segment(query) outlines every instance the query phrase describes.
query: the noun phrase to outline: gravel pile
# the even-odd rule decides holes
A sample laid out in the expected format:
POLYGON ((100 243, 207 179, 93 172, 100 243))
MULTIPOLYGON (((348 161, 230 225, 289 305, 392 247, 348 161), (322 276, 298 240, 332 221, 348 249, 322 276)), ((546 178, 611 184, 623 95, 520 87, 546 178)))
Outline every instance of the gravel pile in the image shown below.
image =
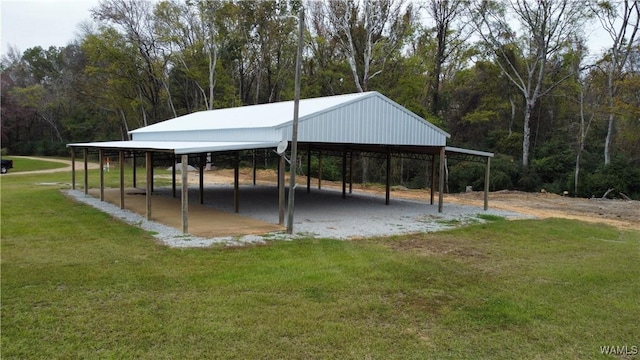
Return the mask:
MULTIPOLYGON (((478 207, 445 203, 443 213, 437 213, 437 205, 429 205, 423 202, 392 198, 390 205, 384 205, 384 198, 356 192, 345 199, 341 199, 341 192, 329 189, 315 190, 308 194, 304 188, 297 188, 295 198, 296 204, 294 220, 294 235, 289 235, 283 232, 273 233, 257 236, 203 238, 184 234, 179 230, 154 221, 147 221, 145 217, 85 194, 77 190, 66 190, 66 194, 80 202, 90 205, 130 224, 138 226, 152 234, 162 243, 172 247, 207 247, 218 244, 235 246, 244 244, 261 243, 271 240, 291 240, 304 237, 343 239, 395 235, 411 233, 440 231, 472 223, 484 222, 478 214, 493 215, 508 218, 526 218, 526 215, 510 212, 490 209, 486 211, 478 207)), ((277 195, 272 187, 260 186, 241 186, 240 211, 242 215, 277 224, 277 195)), ((205 203, 220 210, 232 211, 233 197, 232 186, 217 186, 206 189, 205 203)), ((170 189, 158 188, 154 192, 170 192, 170 189)), ((197 196, 196 191, 190 191, 190 196, 197 196)))

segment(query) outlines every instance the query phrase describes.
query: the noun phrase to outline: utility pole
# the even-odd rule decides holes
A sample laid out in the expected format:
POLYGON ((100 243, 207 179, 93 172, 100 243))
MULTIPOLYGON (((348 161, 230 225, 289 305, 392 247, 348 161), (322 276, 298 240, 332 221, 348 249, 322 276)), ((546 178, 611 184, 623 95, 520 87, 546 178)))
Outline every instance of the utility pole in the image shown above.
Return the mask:
POLYGON ((301 61, 302 55, 304 28, 304 8, 301 7, 298 22, 298 45, 296 61, 295 83, 294 104, 294 111, 292 129, 292 137, 290 171, 290 183, 289 187, 287 233, 292 235, 293 231, 294 208, 295 180, 297 160, 297 146, 298 124, 300 93, 301 61))

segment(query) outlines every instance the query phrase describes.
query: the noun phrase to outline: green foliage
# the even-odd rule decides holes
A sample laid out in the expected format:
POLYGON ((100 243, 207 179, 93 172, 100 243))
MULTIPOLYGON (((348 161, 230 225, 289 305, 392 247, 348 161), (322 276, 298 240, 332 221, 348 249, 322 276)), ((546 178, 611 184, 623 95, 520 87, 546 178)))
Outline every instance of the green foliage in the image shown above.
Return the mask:
MULTIPOLYGON (((536 41, 524 41, 532 32, 499 31, 501 48, 489 50, 488 43, 471 43, 460 31, 457 15, 444 28, 432 27, 414 16, 415 5, 383 10, 387 2, 373 2, 371 9, 397 17, 372 16, 366 21, 361 8, 351 8, 351 22, 340 26, 333 25, 326 2, 310 2, 306 8, 301 94, 305 98, 357 92, 350 61, 355 62, 357 81, 367 89, 378 91, 450 134, 449 145, 495 152, 490 189, 572 190, 580 124, 580 90, 586 90, 586 113, 595 114, 583 145, 578 195, 596 195, 614 186, 634 197, 640 196, 633 180, 640 168, 639 75, 628 65, 616 85, 618 89, 614 103, 615 120, 612 153, 626 160, 628 167, 615 171, 602 168, 604 140, 608 131, 606 117, 606 75, 598 68, 584 68, 579 77, 571 76, 571 69, 583 67, 580 49, 561 47, 547 62, 541 86, 546 95, 538 100, 531 114, 530 166, 523 170, 514 164, 522 161, 524 104, 522 93, 498 66, 508 60, 520 74, 531 58, 523 49, 536 41), (372 40, 368 75, 364 76, 367 41, 372 40), (375 20, 384 24, 368 38, 367 27, 375 20), (445 35, 445 49, 439 48, 438 33, 445 35), (353 50, 347 45, 346 27, 353 40, 353 50), (490 50, 506 51, 494 59, 490 50)), ((102 2, 93 9, 94 17, 102 21, 72 44, 61 48, 35 46, 16 56, 3 56, 1 92, 2 144, 12 154, 67 155, 66 143, 126 139, 128 131, 172 117, 210 108, 214 109, 293 99, 298 12, 302 1, 196 1, 130 2, 129 13, 117 8, 112 1, 102 2)), ((423 162, 393 160, 391 172, 393 183, 411 187, 426 187, 429 179, 423 162)), ((481 189, 484 179, 480 164, 451 164, 449 189, 460 192, 467 184, 481 189)), ((440 5, 476 7, 499 14, 506 10, 503 3, 446 2, 440 5)), ((386 178, 385 160, 371 159, 369 181, 384 182, 386 178)), ((329 179, 341 179, 340 157, 326 159, 323 176, 329 179)), ((355 160, 354 179, 362 179, 362 161, 355 160)), ((611 3, 597 4, 606 15, 611 15, 611 3)), ((598 61, 603 67, 612 61, 607 53, 598 61)), ((339 3, 333 3, 335 12, 341 13, 339 3)), ((636 52, 628 60, 637 64, 636 52)), ((570 5, 578 14, 583 10, 570 5)), ((313 172, 318 172, 314 159, 313 172)))
POLYGON ((538 191, 541 187, 550 192, 556 193, 560 193, 571 188, 564 188, 565 180, 565 175, 573 171, 575 167, 575 154, 568 146, 567 142, 562 139, 552 139, 540 147, 537 152, 537 156, 532 160, 530 171, 536 175, 536 179, 542 183, 534 186, 530 189, 538 191))
POLYGON ((614 189, 610 197, 620 198, 619 192, 621 192, 630 197, 636 199, 640 199, 640 182, 637 180, 640 179, 640 168, 627 165, 628 161, 622 156, 618 156, 614 158, 609 166, 600 166, 595 172, 585 174, 581 183, 578 196, 587 197, 595 196, 600 197, 609 189, 614 189))
MULTIPOLYGON (((467 186, 471 186, 476 191, 484 189, 485 169, 485 164, 474 162, 452 162, 449 171, 449 191, 453 193, 460 192, 464 192, 467 186)), ((520 180, 520 164, 511 157, 497 154, 491 161, 490 176, 489 187, 490 191, 509 190, 516 188, 520 180)))
POLYGON ((477 111, 468 113, 463 116, 462 120, 467 123, 471 124, 486 123, 497 120, 498 116, 497 112, 488 110, 477 111))
MULTIPOLYGON (((324 155, 322 158, 322 179, 332 181, 341 181, 342 177, 342 159, 334 156, 328 156, 324 155)), ((311 176, 317 178, 319 174, 319 161, 317 156, 312 156, 311 161, 311 176)))

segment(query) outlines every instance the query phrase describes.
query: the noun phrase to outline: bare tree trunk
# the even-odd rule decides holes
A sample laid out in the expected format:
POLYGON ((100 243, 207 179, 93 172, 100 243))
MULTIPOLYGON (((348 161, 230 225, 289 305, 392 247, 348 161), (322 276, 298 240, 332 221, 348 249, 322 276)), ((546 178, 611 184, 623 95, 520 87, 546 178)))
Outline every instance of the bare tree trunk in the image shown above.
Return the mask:
POLYGON ((640 29, 640 3, 636 0, 625 0, 613 7, 608 5, 608 3, 598 4, 599 8, 597 14, 603 28, 609 35, 613 43, 609 51, 611 62, 607 71, 609 106, 608 126, 604 150, 605 165, 609 165, 611 160, 611 145, 615 128, 614 102, 617 92, 617 86, 616 82, 624 77, 623 70, 627 62, 630 55, 634 50, 635 39, 640 29))
POLYGON ((213 108, 214 97, 215 79, 215 70, 217 63, 217 47, 213 44, 209 49, 209 98, 208 103, 207 110, 212 110, 213 108))
POLYGON ((516 114, 516 107, 515 102, 514 102, 512 97, 509 97, 509 101, 511 106, 511 114, 509 126, 508 131, 508 135, 511 136, 513 131, 513 124, 515 120, 516 114))
POLYGON ((63 141, 62 136, 59 130, 57 125, 56 125, 54 120, 53 120, 47 116, 40 114, 40 117, 53 128, 54 131, 59 142, 61 142, 63 141))
POLYGON ((525 109, 523 130, 522 155, 522 164, 524 168, 528 167, 529 163, 530 137, 531 130, 530 127, 530 123, 531 115, 533 111, 534 102, 528 100, 525 109))
POLYGON ((173 103, 171 93, 169 88, 167 82, 163 80, 162 82, 167 93, 168 103, 172 111, 174 118, 178 117, 176 112, 175 107, 173 103))
POLYGON ((604 161, 605 165, 609 165, 611 160, 611 154, 610 156, 611 151, 610 149, 611 147, 612 137, 614 129, 614 114, 610 113, 608 117, 608 128, 606 137, 605 141, 604 154, 604 161))
POLYGON ((608 72, 608 121, 607 134, 605 139, 604 154, 604 162, 605 166, 610 164, 611 145, 613 136, 615 116, 614 111, 615 104, 614 99, 616 95, 616 88, 614 82, 614 66, 611 66, 608 72))
MULTIPOLYGON (((124 127, 125 130, 128 135, 129 132, 129 127, 127 121, 126 116, 123 109, 121 107, 118 111, 123 123, 124 127)), ((130 139, 125 139, 128 140, 130 139)))

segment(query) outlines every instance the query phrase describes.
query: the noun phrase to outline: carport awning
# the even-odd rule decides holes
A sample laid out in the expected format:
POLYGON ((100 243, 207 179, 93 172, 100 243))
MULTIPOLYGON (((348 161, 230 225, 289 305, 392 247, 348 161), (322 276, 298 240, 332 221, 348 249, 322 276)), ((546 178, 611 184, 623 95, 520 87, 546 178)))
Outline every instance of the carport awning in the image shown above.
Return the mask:
POLYGON ((67 144, 68 147, 91 148, 121 150, 133 150, 148 151, 169 152, 178 155, 214 152, 260 149, 277 147, 278 143, 273 141, 265 142, 201 142, 179 141, 134 141, 111 141, 67 144))

